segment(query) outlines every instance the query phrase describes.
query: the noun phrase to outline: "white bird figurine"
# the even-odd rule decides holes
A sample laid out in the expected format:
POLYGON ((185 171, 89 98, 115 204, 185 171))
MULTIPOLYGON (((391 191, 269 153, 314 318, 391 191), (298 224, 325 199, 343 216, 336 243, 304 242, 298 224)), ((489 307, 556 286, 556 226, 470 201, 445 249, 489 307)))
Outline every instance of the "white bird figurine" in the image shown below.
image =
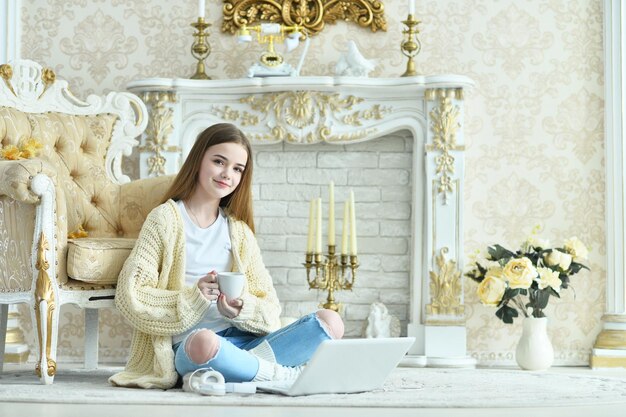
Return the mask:
POLYGON ((348 43, 348 50, 340 56, 335 68, 335 75, 341 76, 368 77, 369 72, 373 70, 376 65, 375 60, 368 60, 359 51, 354 41, 350 40, 348 43))

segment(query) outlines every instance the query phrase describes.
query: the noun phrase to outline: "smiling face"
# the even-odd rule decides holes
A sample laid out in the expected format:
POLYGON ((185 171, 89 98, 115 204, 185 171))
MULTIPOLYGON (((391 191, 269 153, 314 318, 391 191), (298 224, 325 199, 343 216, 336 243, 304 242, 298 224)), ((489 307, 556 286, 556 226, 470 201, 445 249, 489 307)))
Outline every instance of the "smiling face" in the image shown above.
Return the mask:
POLYGON ((210 198, 221 199, 234 192, 240 183, 245 169, 248 158, 248 154, 245 147, 240 144, 231 142, 226 142, 209 147, 205 153, 198 174, 196 192, 200 192, 210 198))

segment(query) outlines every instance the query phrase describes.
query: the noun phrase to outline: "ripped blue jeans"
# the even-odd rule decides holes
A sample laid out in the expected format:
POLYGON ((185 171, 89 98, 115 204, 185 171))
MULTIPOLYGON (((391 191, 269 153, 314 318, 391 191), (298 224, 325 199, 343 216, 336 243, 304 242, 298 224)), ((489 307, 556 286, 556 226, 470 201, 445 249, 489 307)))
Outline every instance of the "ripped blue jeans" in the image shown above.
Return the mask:
POLYGON ((200 368, 210 367, 222 374, 227 382, 243 382, 250 381, 256 376, 259 366, 258 359, 248 351, 264 341, 268 342, 272 349, 277 363, 286 366, 297 366, 306 363, 311 357, 321 342, 331 338, 315 313, 311 313, 291 324, 267 335, 260 337, 248 332, 232 327, 216 333, 220 339, 220 346, 216 356, 202 364, 197 364, 190 359, 184 347, 188 339, 193 333, 189 335, 181 342, 174 345, 176 370, 181 376, 200 368))

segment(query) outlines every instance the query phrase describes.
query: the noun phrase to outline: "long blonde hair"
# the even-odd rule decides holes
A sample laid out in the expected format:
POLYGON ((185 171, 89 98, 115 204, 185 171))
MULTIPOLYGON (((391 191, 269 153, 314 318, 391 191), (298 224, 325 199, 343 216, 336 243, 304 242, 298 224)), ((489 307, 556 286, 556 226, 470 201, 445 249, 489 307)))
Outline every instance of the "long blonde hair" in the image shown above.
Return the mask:
POLYGON ((252 150, 250 143, 246 136, 234 125, 227 123, 219 123, 211 126, 199 134, 189 154, 165 195, 162 202, 172 199, 175 201, 188 199, 196 189, 198 182, 198 176, 203 158, 206 152, 210 147, 223 143, 236 143, 241 145, 247 150, 247 161, 238 187, 230 194, 222 198, 219 205, 226 210, 228 214, 246 223, 254 233, 255 229, 253 216, 252 195, 251 189, 253 168, 252 150))

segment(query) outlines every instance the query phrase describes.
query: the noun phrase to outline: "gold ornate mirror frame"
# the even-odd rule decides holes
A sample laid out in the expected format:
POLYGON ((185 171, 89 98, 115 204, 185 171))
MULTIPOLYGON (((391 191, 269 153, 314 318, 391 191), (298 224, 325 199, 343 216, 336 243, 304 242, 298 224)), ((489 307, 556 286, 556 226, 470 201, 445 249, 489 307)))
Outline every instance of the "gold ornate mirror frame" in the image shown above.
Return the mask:
POLYGON ((338 19, 350 22, 355 22, 362 27, 369 27, 374 33, 378 30, 386 31, 387 25, 384 15, 384 6, 381 1, 373 0, 289 0, 285 1, 263 0, 224 0, 222 31, 235 34, 243 24, 250 25, 259 22, 281 23, 288 26, 297 25, 304 27, 309 34, 315 35, 323 29, 326 23, 335 23, 338 19))

